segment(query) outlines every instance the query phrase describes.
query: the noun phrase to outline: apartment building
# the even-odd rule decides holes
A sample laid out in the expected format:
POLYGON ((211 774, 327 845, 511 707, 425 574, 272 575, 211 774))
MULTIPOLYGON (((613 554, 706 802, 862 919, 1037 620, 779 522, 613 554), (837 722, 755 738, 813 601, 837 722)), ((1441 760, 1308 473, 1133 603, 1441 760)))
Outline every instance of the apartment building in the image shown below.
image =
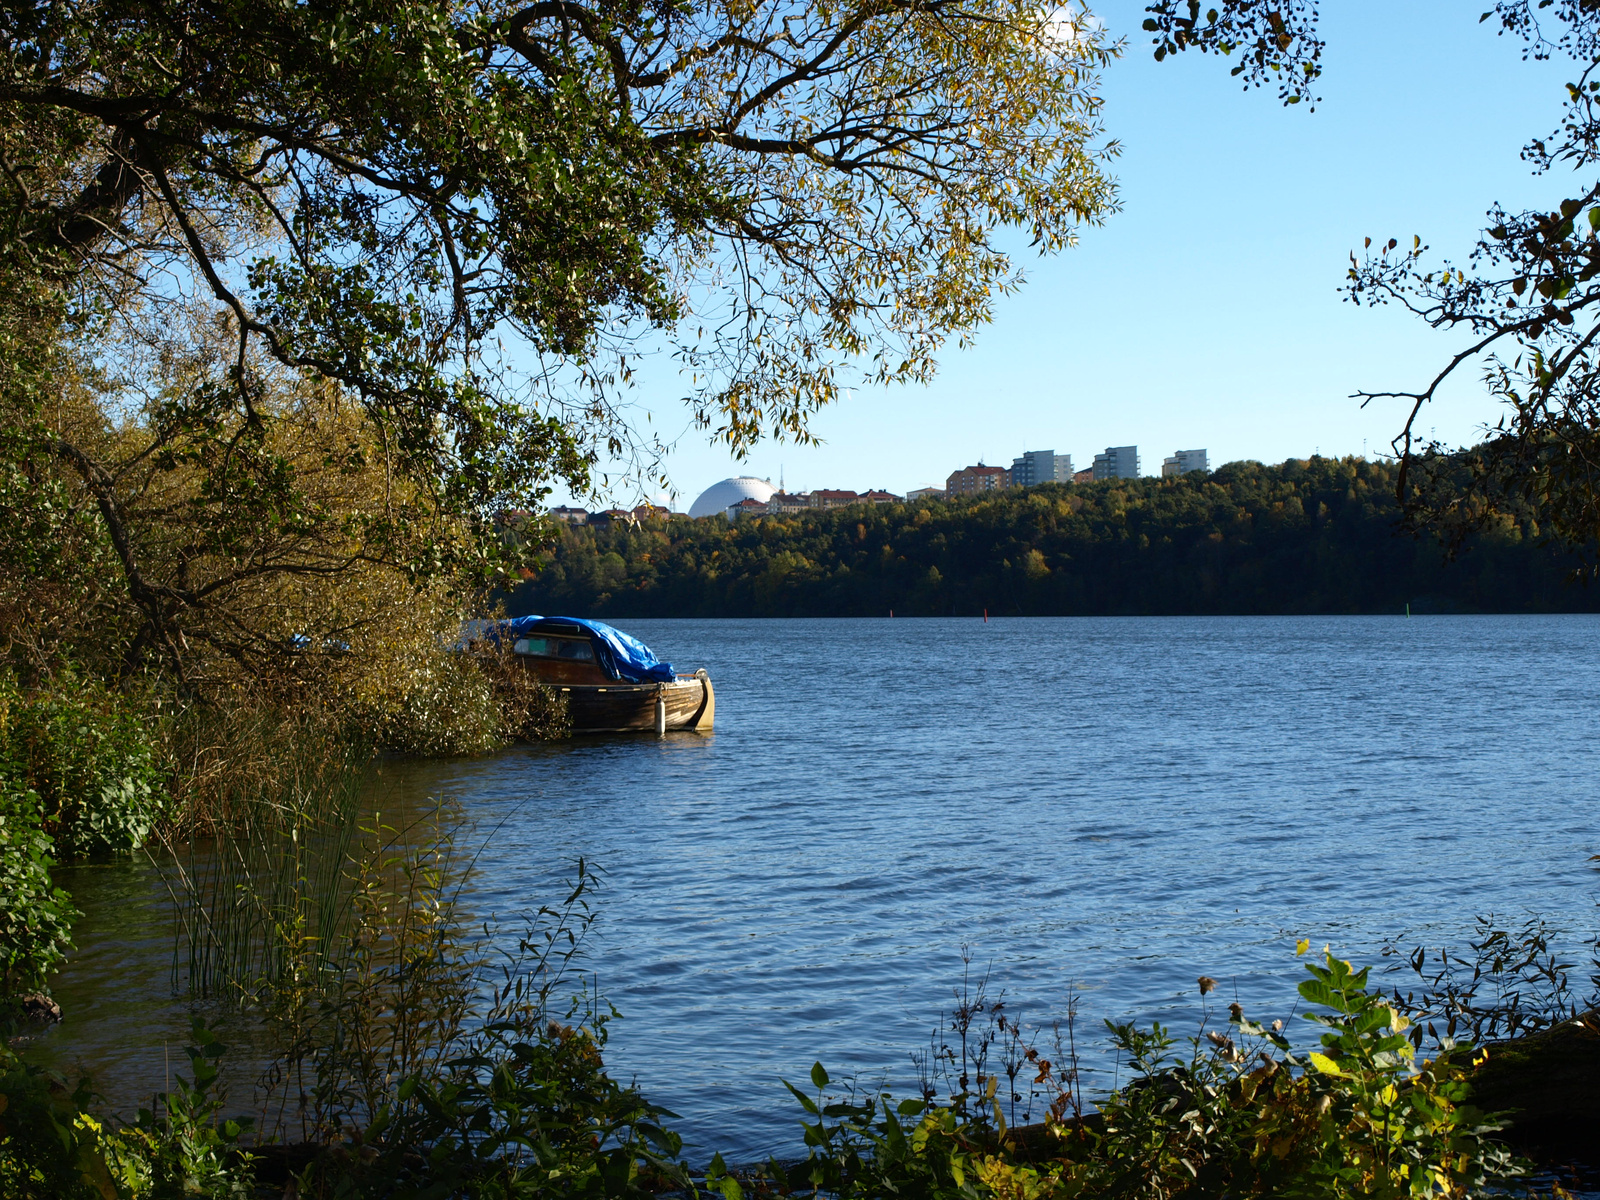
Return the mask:
POLYGON ((946 492, 948 496, 971 495, 1002 489, 1010 485, 1010 472, 1007 468, 986 466, 980 462, 975 466, 969 466, 952 473, 947 479, 946 492))
POLYGON ((1094 480, 1125 478, 1137 478, 1141 475, 1137 446, 1131 445, 1118 447, 1107 447, 1103 453, 1094 456, 1092 471, 1094 480))
POLYGON ((1070 482, 1074 474, 1071 455, 1056 455, 1053 450, 1037 451, 1025 451, 1023 455, 1013 460, 1010 472, 1010 482, 1012 486, 1024 487, 1051 481, 1070 482))
POLYGON ((1209 471, 1208 455, 1205 449, 1181 450, 1163 460, 1162 477, 1181 476, 1193 471, 1209 471))
POLYGON ((820 509, 829 509, 862 502, 862 497, 857 492, 850 490, 818 489, 809 493, 810 507, 820 509))
POLYGON ((811 507, 810 498, 808 494, 791 494, 784 492, 778 492, 773 494, 767 502, 766 511, 775 514, 789 514, 803 511, 811 507))

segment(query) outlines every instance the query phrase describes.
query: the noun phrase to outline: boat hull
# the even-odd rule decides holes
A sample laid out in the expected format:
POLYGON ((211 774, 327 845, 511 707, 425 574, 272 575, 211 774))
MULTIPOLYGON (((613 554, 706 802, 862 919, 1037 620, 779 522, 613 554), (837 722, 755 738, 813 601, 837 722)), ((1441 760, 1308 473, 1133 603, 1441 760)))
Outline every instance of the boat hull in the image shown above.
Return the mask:
POLYGON ((692 676, 680 676, 669 683, 585 685, 551 683, 551 688, 565 700, 572 733, 602 733, 652 731, 658 728, 658 699, 664 709, 664 730, 692 730, 709 733, 714 722, 714 693, 708 674, 702 669, 692 676))

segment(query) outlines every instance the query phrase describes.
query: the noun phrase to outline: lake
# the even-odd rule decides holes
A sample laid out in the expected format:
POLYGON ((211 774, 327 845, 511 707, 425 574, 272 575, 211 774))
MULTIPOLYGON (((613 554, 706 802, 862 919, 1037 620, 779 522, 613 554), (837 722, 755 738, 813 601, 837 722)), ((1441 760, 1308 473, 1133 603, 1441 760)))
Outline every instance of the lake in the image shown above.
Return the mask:
MULTIPOLYGON (((436 795, 456 802, 468 822, 462 841, 481 848, 471 908, 509 918, 554 898, 579 854, 606 871, 589 968, 625 1018, 614 1026, 608 1063, 676 1113, 696 1159, 720 1149, 731 1162, 796 1150, 798 1112, 778 1080, 801 1081, 818 1058, 834 1073, 913 1091, 912 1061, 961 979, 963 946, 1026 1025, 1045 1025, 1081 993, 1081 1034, 1102 1045, 1101 1017, 1160 1019, 1191 1030, 1203 972, 1257 1016, 1289 1015, 1297 980, 1296 937, 1372 962, 1386 942, 1464 945, 1475 913, 1544 914, 1569 931, 1575 952, 1596 930, 1596 684, 1600 617, 1566 616, 688 621, 617 621, 683 670, 707 666, 718 689, 716 733, 588 739, 512 749, 482 760, 385 764, 372 801, 382 809, 436 795)), ((59 981, 68 1019, 45 1039, 51 1054, 80 1056, 121 1090, 156 1087, 183 1026, 166 990, 172 942, 146 868, 125 864, 66 873, 86 912, 78 953, 59 981)), ((1086 1065, 1112 1069, 1097 1050, 1086 1065)))

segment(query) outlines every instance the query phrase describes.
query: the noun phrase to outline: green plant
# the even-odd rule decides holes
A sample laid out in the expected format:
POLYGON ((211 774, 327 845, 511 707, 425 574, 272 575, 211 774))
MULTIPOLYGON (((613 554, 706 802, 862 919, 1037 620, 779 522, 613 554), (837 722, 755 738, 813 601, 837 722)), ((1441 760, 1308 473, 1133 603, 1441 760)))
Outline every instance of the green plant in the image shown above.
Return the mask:
POLYGON ((206 767, 206 777, 191 784, 186 825, 209 827, 210 836, 176 840, 181 831, 162 830, 164 853, 153 856, 171 892, 178 936, 174 949, 173 984, 197 999, 219 999, 242 1005, 255 1004, 301 976, 317 974, 346 932, 355 885, 351 865, 360 837, 359 792, 367 773, 370 751, 359 743, 336 737, 320 723, 303 721, 234 731, 224 763, 206 767))
POLYGON ((42 808, 44 825, 63 859, 104 852, 129 852, 142 847, 160 819, 163 793, 151 738, 149 716, 126 698, 94 679, 65 672, 25 690, 14 675, 0 672, 0 774, 16 786, 34 790, 42 808))
MULTIPOLYGON (((1414 1046, 1421 1048, 1425 1034, 1439 1050, 1448 1050, 1459 1038, 1477 1044, 1535 1034, 1576 1018, 1600 1004, 1600 973, 1591 975, 1589 989, 1581 994, 1573 987, 1570 974, 1573 967, 1554 946, 1556 933, 1541 916, 1530 916, 1517 927, 1501 922, 1493 912, 1475 917, 1476 936, 1468 942, 1469 955, 1442 948, 1431 954, 1423 945, 1413 948, 1406 957, 1421 983, 1420 990, 1392 993, 1393 1004, 1411 1020, 1410 1036, 1414 1046)), ((1384 953, 1398 953, 1392 946, 1384 953)), ((1600 957, 1593 964, 1600 971, 1600 957)))
MULTIPOLYGON (((787 1168, 773 1159, 760 1181, 775 1180, 788 1189, 845 1197, 975 1197, 975 1162, 991 1142, 981 1124, 953 1109, 915 1100, 894 1101, 888 1093, 858 1097, 851 1092, 830 1102, 826 1091, 832 1079, 819 1061, 811 1070, 814 1098, 787 1081, 785 1085, 811 1120, 802 1122, 808 1158, 787 1168)), ((719 1157, 708 1173, 708 1181, 730 1200, 740 1198, 719 1157)), ((988 1099, 992 1102, 997 1078, 989 1076, 988 1099)), ((1003 1131, 1005 1125, 996 1106, 994 1114, 1003 1131)))
POLYGON ((156 1096, 157 1107, 140 1111, 136 1125, 110 1128, 88 1110, 94 1095, 87 1077, 80 1077, 70 1090, 64 1077, 24 1061, 11 1049, 0 1047, 0 1194, 11 1200, 238 1200, 252 1195, 250 1157, 236 1146, 247 1123, 220 1117, 221 1103, 210 1094, 225 1047, 201 1017, 192 1018, 193 1044, 185 1048, 191 1064, 192 1081, 177 1075, 178 1091, 156 1096))
POLYGON ((661 1123, 669 1114, 608 1075, 602 1061, 611 1011, 571 971, 594 917, 588 901, 597 877, 581 859, 572 889, 560 905, 541 907, 512 949, 496 960, 489 947, 492 928, 468 937, 457 912, 462 871, 447 835, 368 870, 357 895, 346 955, 280 1005, 273 1018, 286 1036, 285 1056, 269 1081, 279 1102, 272 1116, 279 1129, 330 1146, 302 1176, 301 1195, 321 1197, 411 1196, 588 1197, 639 1195, 664 1185, 687 1187, 678 1137, 661 1123), (565 989, 576 984, 577 996, 563 1001, 565 989))
MULTIPOLYGON (((1182 1055, 1166 1027, 1107 1022, 1114 1043, 1133 1072, 1132 1082, 1103 1098, 1095 1113, 1077 1113, 1074 1064, 1056 1068, 1040 1059, 1039 1080, 1052 1080, 1061 1094, 1044 1126, 1021 1131, 1007 1125, 998 1090, 1003 1074, 991 1073, 976 1095, 956 1096, 949 1105, 893 1104, 889 1095, 827 1101, 827 1071, 814 1067, 815 1099, 791 1087, 806 1113, 807 1160, 788 1169, 775 1164, 753 1181, 859 1200, 904 1196, 930 1200, 1069 1200, 1077 1196, 1199 1199, 1214 1197, 1464 1197, 1516 1177, 1518 1167, 1492 1137, 1499 1126, 1466 1103, 1471 1060, 1462 1050, 1445 1059, 1416 1063, 1404 1016, 1368 985, 1368 974, 1325 952, 1298 991, 1321 1010, 1307 1015, 1323 1029, 1319 1048, 1302 1057, 1294 1052, 1280 1022, 1252 1022, 1237 1003, 1229 1006, 1228 1033, 1202 1026, 1182 1055)), ((735 1185, 719 1162, 708 1180, 732 1200, 735 1185)), ((1202 978, 1202 995, 1215 984, 1202 978)))
POLYGON ((136 1183, 138 1192, 155 1200, 169 1200, 197 1196, 213 1200, 240 1200, 253 1194, 249 1155, 237 1153, 238 1143, 250 1120, 222 1118, 223 1103, 210 1093, 220 1074, 217 1061, 227 1049, 201 1016, 191 1017, 192 1043, 185 1049, 191 1065, 192 1080, 176 1074, 177 1091, 157 1095, 154 1107, 140 1110, 136 1125, 121 1132, 118 1159, 124 1164, 123 1175, 136 1183))
POLYGON ((637 1090, 612 1080, 603 1067, 607 1015, 590 1010, 580 1027, 549 1019, 546 1013, 504 1004, 493 1006, 477 1029, 456 1044, 446 1072, 408 1075, 378 1107, 371 1121, 312 1169, 305 1181, 304 1194, 342 1196, 434 1195, 472 1197, 615 1197, 653 1193, 665 1185, 687 1186, 687 1176, 676 1160, 682 1141, 660 1123, 669 1113, 648 1102, 637 1090))
POLYGON ((51 839, 44 831, 38 796, 32 790, 20 791, 6 781, 0 781, 0 1001, 45 988, 47 979, 65 957, 76 912, 67 893, 52 883, 50 872, 54 864, 51 839))
POLYGON ((99 1142, 102 1129, 86 1112, 92 1095, 87 1079, 80 1079, 70 1090, 64 1077, 24 1061, 8 1047, 0 1043, 0 1194, 11 1200, 77 1200, 93 1196, 98 1200, 114 1200, 117 1195, 99 1142))
POLYGON ((1325 951, 1323 964, 1306 964, 1312 978, 1299 984, 1301 997, 1329 1011, 1306 1016, 1323 1027, 1320 1050, 1309 1053, 1311 1091, 1317 1095, 1322 1137, 1341 1152, 1310 1157, 1305 1175, 1331 1196, 1467 1195, 1487 1182, 1496 1158, 1482 1147, 1482 1135, 1499 1129, 1465 1103, 1468 1093, 1465 1069, 1443 1061, 1414 1062, 1414 1048, 1405 1032, 1411 1022, 1368 986, 1369 967, 1358 971, 1325 951))

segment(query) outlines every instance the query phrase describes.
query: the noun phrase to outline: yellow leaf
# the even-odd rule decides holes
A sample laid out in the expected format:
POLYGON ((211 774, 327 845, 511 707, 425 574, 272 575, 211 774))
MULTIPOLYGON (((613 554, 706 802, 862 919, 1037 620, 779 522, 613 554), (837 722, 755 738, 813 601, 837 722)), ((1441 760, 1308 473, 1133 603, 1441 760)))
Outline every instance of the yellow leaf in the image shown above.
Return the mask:
POLYGON ((1309 939, 1302 938, 1297 941, 1295 953, 1298 956, 1303 955, 1309 948, 1310 944, 1309 939))
POLYGON ((1344 1074, 1338 1065, 1327 1056, 1319 1052, 1312 1052, 1309 1057, 1313 1066, 1321 1073, 1334 1076, 1340 1076, 1344 1074))

